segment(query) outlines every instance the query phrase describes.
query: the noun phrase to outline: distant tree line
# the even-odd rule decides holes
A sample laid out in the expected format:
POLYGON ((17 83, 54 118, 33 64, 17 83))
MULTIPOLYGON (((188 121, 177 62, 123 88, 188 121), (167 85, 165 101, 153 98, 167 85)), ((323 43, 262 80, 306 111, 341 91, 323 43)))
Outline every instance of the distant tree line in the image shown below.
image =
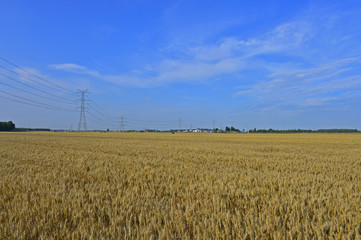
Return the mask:
POLYGON ((9 122, 0 122, 0 131, 13 131, 15 128, 15 124, 11 121, 7 121, 9 122))
POLYGON ((225 132, 227 133, 234 132, 232 133, 237 133, 242 132, 240 130, 232 126, 230 127, 226 126, 225 128, 225 132))
POLYGON ((28 131, 51 131, 51 129, 45 128, 16 128, 13 130, 19 132, 28 131))
POLYGON ((257 129, 255 128, 252 130, 247 131, 250 133, 354 133, 361 132, 356 129, 323 129, 313 130, 297 129, 279 130, 271 129, 273 128, 267 129, 257 129))
POLYGON ((160 132, 160 130, 154 129, 145 129, 144 132, 160 132))

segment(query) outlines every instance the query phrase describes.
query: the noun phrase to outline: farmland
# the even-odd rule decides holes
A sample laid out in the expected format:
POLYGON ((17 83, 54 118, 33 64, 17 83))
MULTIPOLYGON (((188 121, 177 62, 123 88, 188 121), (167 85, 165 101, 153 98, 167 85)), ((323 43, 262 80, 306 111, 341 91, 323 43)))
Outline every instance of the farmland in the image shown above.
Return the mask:
POLYGON ((295 239, 312 238, 361 239, 361 134, 277 134, 145 133, 47 133, 33 132, 29 133, 0 133, 0 239, 76 238, 81 239, 237 239, 295 239))

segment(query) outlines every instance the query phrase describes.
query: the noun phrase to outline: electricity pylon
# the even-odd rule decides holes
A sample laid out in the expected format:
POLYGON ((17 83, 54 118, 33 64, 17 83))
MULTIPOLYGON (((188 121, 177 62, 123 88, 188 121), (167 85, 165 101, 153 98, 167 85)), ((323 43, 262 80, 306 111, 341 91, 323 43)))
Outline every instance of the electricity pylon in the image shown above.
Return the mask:
POLYGON ((120 121, 120 126, 119 130, 122 131, 124 131, 124 118, 125 117, 121 116, 120 121))
POLYGON ((78 126, 78 131, 85 130, 83 131, 87 131, 86 121, 85 112, 85 94, 89 92, 88 91, 87 89, 85 90, 79 90, 79 93, 81 93, 81 99, 80 114, 78 126))

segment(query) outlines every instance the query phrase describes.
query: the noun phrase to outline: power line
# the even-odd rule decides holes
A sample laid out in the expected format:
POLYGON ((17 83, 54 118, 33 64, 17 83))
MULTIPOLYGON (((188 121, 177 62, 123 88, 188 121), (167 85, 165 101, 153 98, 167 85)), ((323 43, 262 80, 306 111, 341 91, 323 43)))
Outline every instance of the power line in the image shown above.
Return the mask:
POLYGON ((104 126, 104 122, 99 120, 95 118, 92 117, 94 116, 89 116, 88 114, 87 119, 90 120, 95 123, 100 124, 98 125, 104 126))
MULTIPOLYGON (((33 76, 42 81, 47 83, 48 84, 52 85, 57 88, 58 88, 58 92, 59 90, 65 92, 66 92, 73 95, 75 93, 71 91, 54 83, 53 83, 38 75, 33 73, 33 72, 27 70, 14 63, 9 60, 5 59, 5 58, 0 56, 0 59, 5 62, 33 76)), ((18 72, 17 74, 19 74, 18 72)), ((46 86, 45 84, 44 86, 46 86)), ((47 87, 49 87, 48 85, 47 87)))
POLYGON ((156 122, 150 123, 143 123, 135 122, 124 120, 123 121, 124 123, 128 125, 129 124, 133 125, 142 126, 148 125, 155 126, 166 127, 164 126, 172 127, 176 127, 177 125, 177 123, 154 123, 156 122))
POLYGON ((2 95, 2 98, 12 101, 20 103, 23 103, 29 105, 40 107, 47 109, 54 110, 72 112, 74 112, 74 110, 67 109, 43 103, 30 99, 22 97, 9 93, 3 92, 5 91, 0 91, 0 93, 5 94, 9 96, 17 98, 22 100, 15 100, 10 98, 4 97, 2 95), (26 102, 22 101, 24 100, 28 102, 26 102))
MULTIPOLYGON (((21 72, 13 70, 8 67, 0 65, 0 68, 9 73, 14 75, 8 75, 0 72, 0 75, 6 79, 10 80, 25 87, 24 89, 4 82, 0 82, 1 85, 23 92, 36 97, 57 102, 72 104, 75 102, 68 99, 44 90, 42 89, 49 89, 54 90, 57 92, 63 92, 67 94, 75 94, 67 89, 49 81, 43 77, 36 74, 0 56, 0 60, 20 70, 21 72), (23 79, 29 80, 27 83, 21 80, 23 79)), ((87 104, 86 96, 87 90, 80 91, 81 95, 80 104, 80 113, 78 125, 78 130, 87 130, 85 111, 89 114, 89 119, 94 122, 104 125, 104 123, 112 124, 114 123, 108 119, 116 118, 95 103, 91 105, 87 104), (87 105, 89 110, 94 110, 97 114, 93 114, 85 110, 87 105)), ((0 97, 7 100, 20 103, 52 110, 70 111, 74 112, 74 111, 38 101, 18 96, 17 95, 1 91, 0 97)))
POLYGON ((172 128, 172 126, 158 126, 143 124, 138 124, 123 122, 124 123, 122 124, 128 128, 149 128, 147 129, 152 128, 172 128))
POLYGON ((105 123, 112 124, 113 124, 117 121, 110 121, 106 119, 102 118, 98 117, 100 116, 95 115, 88 111, 85 112, 87 113, 97 119, 99 119, 97 120, 103 123, 103 124, 105 123))
POLYGON ((86 112, 90 115, 87 116, 87 119, 95 123, 104 127, 105 129, 105 126, 107 127, 106 128, 111 129, 116 129, 116 126, 115 128, 113 127, 109 127, 110 124, 110 126, 112 125, 116 125, 116 122, 115 124, 113 123, 109 124, 111 123, 107 123, 109 125, 107 126, 104 124, 105 122, 103 120, 99 120, 99 118, 96 118, 95 115, 91 114, 92 113, 86 112))
MULTIPOLYGON (((153 124, 159 125, 163 125, 167 124, 170 125, 170 124, 174 126, 177 122, 177 120, 147 120, 137 119, 125 117, 123 115, 123 124, 126 122, 131 124, 136 123, 137 123, 138 126, 151 125, 155 125, 153 124)), ((116 121, 117 119, 119 122, 119 118, 114 116, 115 115, 110 114, 101 107, 91 100, 89 100, 87 101, 92 103, 91 104, 87 104, 88 107, 96 112, 102 116, 107 120, 112 119, 116 121)))
POLYGON ((13 99, 5 97, 0 95, 0 98, 14 102, 15 102, 28 105, 36 107, 38 107, 50 110, 54 110, 55 109, 49 108, 48 108, 34 104, 27 102, 13 99))
POLYGON ((113 116, 106 111, 92 100, 91 100, 87 98, 85 99, 86 103, 87 108, 88 107, 86 112, 92 121, 97 123, 101 125, 107 124, 110 125, 117 125, 117 122, 119 118, 113 116), (93 111, 97 114, 93 114, 92 112, 93 111))
MULTIPOLYGON (((69 104, 74 103, 72 102, 68 102, 62 101, 52 98, 45 96, 40 95, 24 89, 13 86, 12 85, 1 82, 0 83, 1 84, 10 88, 12 88, 29 94, 39 97, 47 99, 53 101, 61 102, 69 104)), ((0 74, 1 76, 1 72, 0 74)))
MULTIPOLYGON (((9 72, 19 76, 25 79, 41 86, 44 87, 57 91, 58 91, 60 90, 53 87, 40 83, 37 81, 31 78, 29 78, 29 77, 19 73, 19 72, 14 71, 10 69, 0 65, 0 69, 1 68, 9 72)), ((61 89, 60 91, 62 91, 61 89)), ((67 92, 66 94, 68 94, 67 92)))
POLYGON ((102 114, 109 116, 110 118, 117 119, 117 118, 116 116, 111 114, 105 110, 93 101, 91 100, 88 101, 92 102, 92 107, 95 108, 96 108, 100 111, 104 113, 102 114))
POLYGON ((59 101, 64 102, 64 101, 68 103, 73 101, 71 101, 66 98, 60 96, 56 96, 56 95, 50 93, 35 87, 20 81, 14 78, 8 76, 2 73, 0 73, 0 75, 11 80, 16 82, 22 85, 37 91, 50 96, 59 98, 60 99, 56 101, 59 101), (61 99, 63 100, 60 100, 61 99))
POLYGON ((101 115, 108 119, 109 118, 116 120, 117 118, 114 117, 114 118, 108 115, 109 116, 104 116, 104 112, 101 111, 96 108, 93 107, 93 105, 87 104, 88 107, 96 112, 101 115))
POLYGON ((130 118, 125 117, 127 118, 124 119, 131 121, 143 123, 175 123, 176 125, 177 121, 178 120, 157 120, 159 121, 155 120, 142 120, 130 118))

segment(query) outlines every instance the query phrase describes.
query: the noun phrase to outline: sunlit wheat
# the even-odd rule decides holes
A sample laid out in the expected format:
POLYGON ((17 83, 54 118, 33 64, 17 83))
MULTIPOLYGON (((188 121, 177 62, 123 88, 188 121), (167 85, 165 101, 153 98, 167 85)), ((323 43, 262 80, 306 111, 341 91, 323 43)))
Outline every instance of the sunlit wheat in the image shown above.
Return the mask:
POLYGON ((102 239, 296 239, 361 239, 361 134, 210 134, 164 133, 0 133, 0 239, 47 239, 51 238, 102 239))

